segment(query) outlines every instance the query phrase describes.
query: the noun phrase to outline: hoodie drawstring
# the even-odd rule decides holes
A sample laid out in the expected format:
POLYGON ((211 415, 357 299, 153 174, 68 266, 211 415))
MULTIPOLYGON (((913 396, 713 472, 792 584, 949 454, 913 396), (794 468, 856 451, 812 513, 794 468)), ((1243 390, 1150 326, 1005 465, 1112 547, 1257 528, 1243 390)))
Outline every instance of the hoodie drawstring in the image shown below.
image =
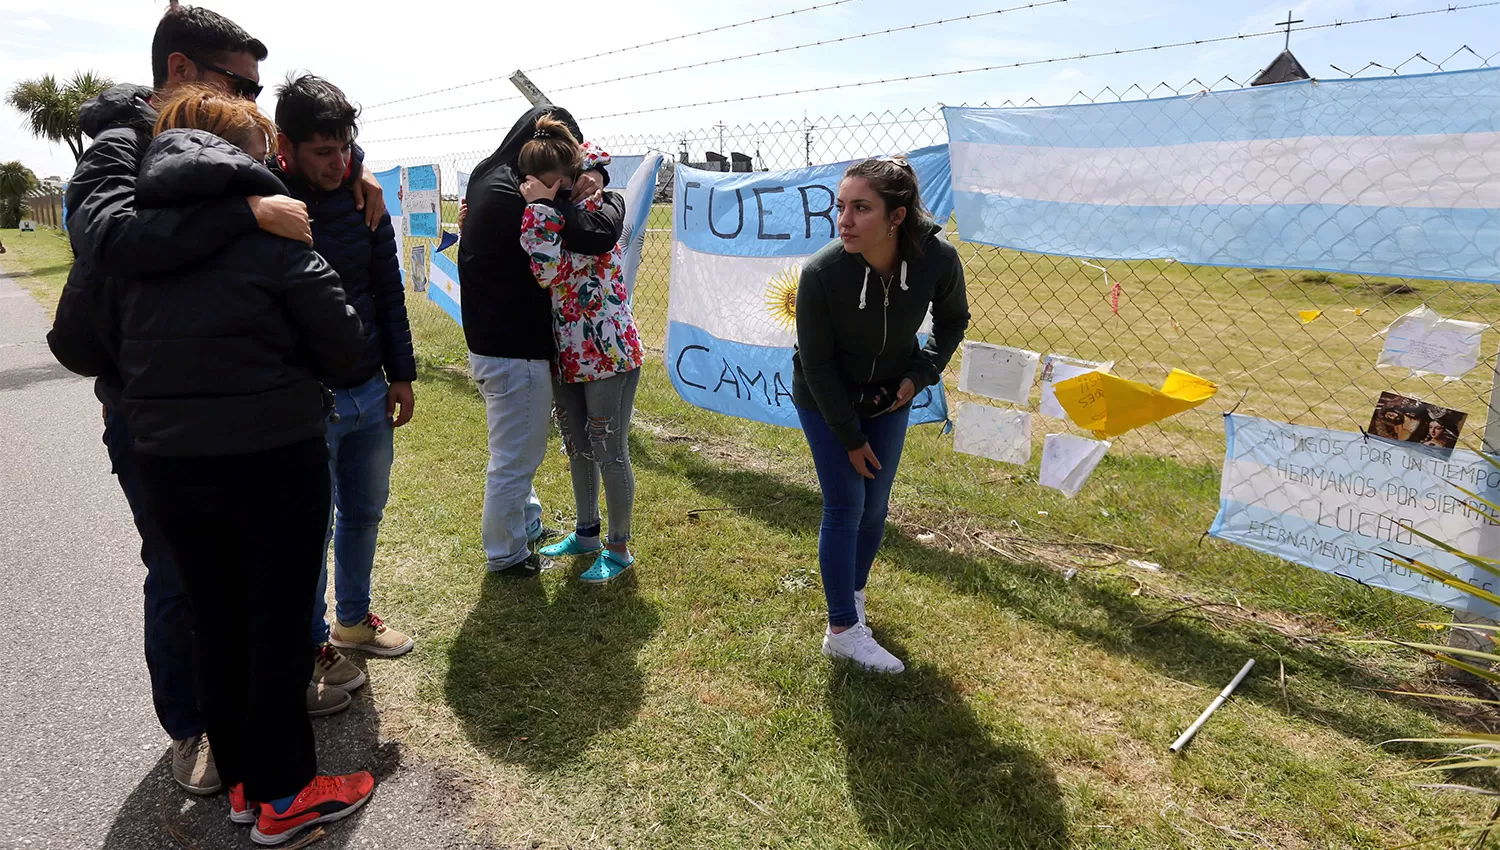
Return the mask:
POLYGON ((907 280, 907 263, 903 259, 900 270, 900 287, 902 291, 909 291, 906 280, 907 280))
POLYGON ((868 286, 868 280, 871 269, 867 264, 859 301, 859 309, 862 310, 866 308, 866 298, 868 286))

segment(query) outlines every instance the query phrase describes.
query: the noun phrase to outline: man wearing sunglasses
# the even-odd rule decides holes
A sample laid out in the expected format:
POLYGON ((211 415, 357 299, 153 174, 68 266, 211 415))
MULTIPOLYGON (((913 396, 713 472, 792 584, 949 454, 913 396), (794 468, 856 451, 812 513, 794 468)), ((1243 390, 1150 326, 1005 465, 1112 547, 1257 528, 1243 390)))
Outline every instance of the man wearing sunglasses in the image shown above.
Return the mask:
MULTIPOLYGON (((153 135, 157 101, 186 83, 201 83, 252 99, 261 92, 258 67, 268 49, 230 20, 206 9, 174 5, 157 26, 151 53, 154 88, 118 85, 81 108, 80 125, 95 140, 79 162, 67 193, 68 225, 75 259, 47 342, 58 361, 73 372, 96 378, 95 391, 104 406, 104 442, 142 538, 141 556, 145 566, 145 651, 157 717, 170 737, 174 779, 195 794, 210 794, 221 788, 197 702, 188 603, 167 543, 145 508, 132 439, 121 406, 122 384, 113 355, 118 336, 111 330, 105 278, 157 275, 198 263, 255 228, 311 244, 312 238, 305 204, 286 196, 226 197, 186 207, 136 210, 135 187, 141 159, 153 135)), ((325 715, 349 706, 347 692, 313 684, 308 691, 308 710, 325 715)), ((357 190, 372 231, 386 212, 374 177, 367 174, 357 190)))

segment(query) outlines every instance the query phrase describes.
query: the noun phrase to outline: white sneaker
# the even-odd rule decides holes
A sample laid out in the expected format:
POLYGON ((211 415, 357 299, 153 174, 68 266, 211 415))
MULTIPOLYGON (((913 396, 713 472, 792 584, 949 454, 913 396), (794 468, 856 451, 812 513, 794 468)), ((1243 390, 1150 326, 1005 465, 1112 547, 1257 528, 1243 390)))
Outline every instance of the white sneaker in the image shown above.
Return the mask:
POLYGON ((857 624, 838 634, 826 630, 823 645, 823 653, 832 658, 848 659, 872 671, 895 674, 903 672, 905 668, 903 662, 876 643, 867 625, 857 624))
POLYGON ((855 591, 855 605, 857 614, 858 622, 863 625, 867 625, 866 610, 866 594, 864 590, 855 591))

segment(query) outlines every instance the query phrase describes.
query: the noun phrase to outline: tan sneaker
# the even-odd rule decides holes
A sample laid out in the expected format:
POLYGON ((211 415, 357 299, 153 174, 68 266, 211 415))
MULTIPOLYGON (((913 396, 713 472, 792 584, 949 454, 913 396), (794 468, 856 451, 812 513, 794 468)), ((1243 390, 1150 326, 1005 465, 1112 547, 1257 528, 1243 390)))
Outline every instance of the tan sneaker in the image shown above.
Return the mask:
POLYGON ((321 682, 350 693, 366 683, 366 674, 346 658, 328 642, 318 646, 315 656, 312 679, 314 683, 321 682))
POLYGON ((308 715, 316 717, 329 715, 337 713, 349 707, 353 701, 348 692, 323 682, 315 681, 308 685, 306 696, 306 704, 308 715))
POLYGON ((331 643, 338 648, 357 650, 384 657, 393 657, 405 654, 413 648, 415 642, 405 634, 386 626, 375 613, 368 613, 362 622, 355 625, 347 625, 335 619, 331 632, 331 643))
POLYGON ((209 795, 219 791, 222 786, 206 733, 194 738, 173 741, 171 747, 173 779, 185 790, 196 795, 209 795))

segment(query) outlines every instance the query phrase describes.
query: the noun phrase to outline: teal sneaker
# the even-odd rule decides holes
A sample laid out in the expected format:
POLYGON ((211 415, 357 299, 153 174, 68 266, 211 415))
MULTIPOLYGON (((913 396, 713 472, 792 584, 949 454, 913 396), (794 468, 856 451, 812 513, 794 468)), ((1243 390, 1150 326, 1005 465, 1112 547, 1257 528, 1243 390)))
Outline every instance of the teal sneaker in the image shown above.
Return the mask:
POLYGON ((555 558, 569 557, 590 554, 600 551, 604 547, 598 542, 592 547, 585 547, 579 541, 576 533, 571 533, 561 542, 543 547, 537 551, 542 557, 555 558))
POLYGON ((596 584, 606 584, 623 574, 633 566, 634 560, 626 561, 622 560, 621 556, 605 548, 599 555, 589 570, 579 576, 579 580, 585 583, 596 584))

